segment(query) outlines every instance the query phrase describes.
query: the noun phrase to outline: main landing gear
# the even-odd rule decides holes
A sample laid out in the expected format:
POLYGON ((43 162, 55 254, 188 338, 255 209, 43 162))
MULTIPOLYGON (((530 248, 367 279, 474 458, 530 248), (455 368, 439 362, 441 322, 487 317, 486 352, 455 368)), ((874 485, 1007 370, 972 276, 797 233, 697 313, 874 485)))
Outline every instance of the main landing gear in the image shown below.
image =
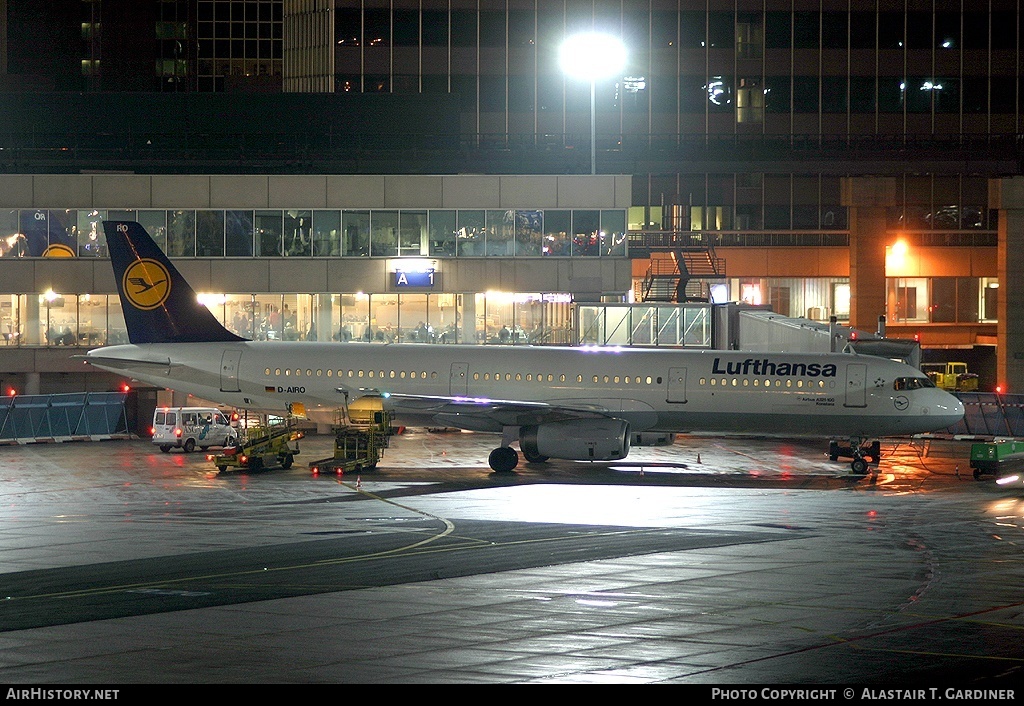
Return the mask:
POLYGON ((518 465, 519 457, 515 449, 509 446, 502 446, 491 451, 488 459, 488 463, 492 470, 499 473, 504 473, 511 472, 518 465))
POLYGON ((851 467, 851 474, 858 475, 866 475, 869 470, 869 464, 878 465, 880 458, 880 442, 876 440, 866 444, 860 437, 851 437, 849 446, 840 445, 838 441, 832 440, 829 445, 829 459, 836 462, 840 457, 847 458, 852 458, 851 467))

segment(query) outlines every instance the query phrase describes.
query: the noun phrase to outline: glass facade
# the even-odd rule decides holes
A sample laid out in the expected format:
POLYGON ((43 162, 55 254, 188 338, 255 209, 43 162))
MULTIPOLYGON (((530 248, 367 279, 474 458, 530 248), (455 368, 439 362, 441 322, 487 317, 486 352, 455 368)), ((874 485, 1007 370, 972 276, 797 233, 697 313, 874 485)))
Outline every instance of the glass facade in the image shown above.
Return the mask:
MULTIPOLYGON (((199 293, 199 298, 228 330, 251 340, 328 341, 362 341, 386 343, 464 343, 510 345, 618 345, 712 347, 712 304, 737 301, 755 305, 769 304, 779 314, 826 322, 832 315, 845 322, 850 314, 850 286, 847 278, 727 278, 711 284, 712 302, 705 304, 642 303, 634 304, 574 304, 570 294, 554 292, 406 293, 199 293)), ((40 294, 0 294, 0 346, 91 347, 128 343, 119 297, 111 295, 57 293, 50 290, 40 294)), ((886 279, 887 297, 886 321, 893 324, 983 324, 996 322, 997 279, 982 277, 890 277, 886 279)))
POLYGON ((51 246, 61 246, 63 256, 107 257, 101 222, 105 219, 139 220, 170 257, 546 257, 626 257, 626 209, 479 210, 449 209, 280 210, 0 210, 0 257, 43 257, 51 246))

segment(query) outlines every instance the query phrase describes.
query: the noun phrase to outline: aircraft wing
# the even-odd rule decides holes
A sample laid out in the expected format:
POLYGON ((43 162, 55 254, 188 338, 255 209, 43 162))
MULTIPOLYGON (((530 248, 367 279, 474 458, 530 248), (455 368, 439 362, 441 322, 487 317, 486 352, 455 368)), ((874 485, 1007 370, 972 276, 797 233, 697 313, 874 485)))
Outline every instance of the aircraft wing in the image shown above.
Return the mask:
POLYGON ((399 413, 403 412, 420 415, 432 415, 440 422, 463 428, 482 430, 499 430, 505 426, 525 426, 569 420, 605 418, 610 416, 607 409, 594 405, 508 400, 462 396, 440 396, 397 394, 387 394, 387 398, 399 413))

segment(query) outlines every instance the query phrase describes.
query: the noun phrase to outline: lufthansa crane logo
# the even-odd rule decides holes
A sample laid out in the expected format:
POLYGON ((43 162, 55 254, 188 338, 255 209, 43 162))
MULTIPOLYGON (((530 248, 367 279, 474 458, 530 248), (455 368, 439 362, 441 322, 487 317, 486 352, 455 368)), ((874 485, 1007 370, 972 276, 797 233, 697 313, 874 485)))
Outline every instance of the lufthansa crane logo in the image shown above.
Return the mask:
POLYGON ((909 401, 907 397, 901 395, 894 398, 894 405, 896 409, 901 411, 906 410, 909 406, 909 401))
POLYGON ((122 290, 125 294, 126 299, 136 308, 142 310, 152 310, 162 305, 168 297, 171 289, 169 271, 160 263, 151 259, 139 259, 131 264, 125 271, 122 281, 122 290))

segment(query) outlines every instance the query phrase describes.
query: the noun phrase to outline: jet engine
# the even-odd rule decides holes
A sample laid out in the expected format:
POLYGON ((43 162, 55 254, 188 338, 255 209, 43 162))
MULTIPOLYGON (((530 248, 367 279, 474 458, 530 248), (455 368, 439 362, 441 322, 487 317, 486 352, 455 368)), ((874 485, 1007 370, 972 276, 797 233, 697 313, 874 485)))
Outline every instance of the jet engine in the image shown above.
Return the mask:
POLYGON ((520 431, 520 447, 527 460, 533 462, 553 458, 573 460, 618 460, 627 456, 630 446, 629 425, 626 421, 608 418, 571 420, 522 427, 520 431))

